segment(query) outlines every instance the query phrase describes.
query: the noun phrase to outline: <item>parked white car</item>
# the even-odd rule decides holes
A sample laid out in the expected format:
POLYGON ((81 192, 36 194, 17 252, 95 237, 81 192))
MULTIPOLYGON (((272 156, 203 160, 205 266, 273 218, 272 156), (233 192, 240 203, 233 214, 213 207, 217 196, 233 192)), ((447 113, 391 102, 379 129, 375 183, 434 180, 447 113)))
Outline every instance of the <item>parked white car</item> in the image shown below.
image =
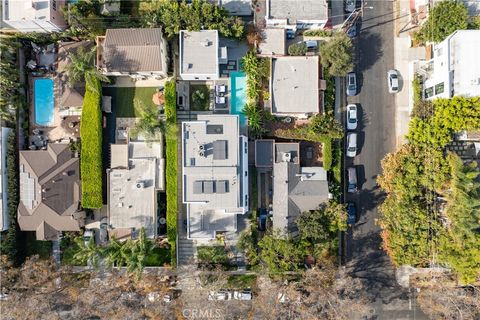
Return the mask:
POLYGON ((358 119, 357 106, 354 104, 351 104, 347 105, 347 120, 346 127, 347 125, 347 130, 355 130, 357 127, 358 123, 358 119))
POLYGON ((352 158, 356 156, 357 152, 357 133, 348 133, 347 136, 347 151, 346 153, 347 157, 351 157, 352 158))
POLYGON ((357 95, 357 81, 355 72, 350 72, 349 74, 348 72, 346 79, 347 83, 346 92, 347 96, 353 96, 357 95))
POLYGON ((398 72, 395 70, 389 70, 387 73, 388 86, 390 94, 391 93, 396 93, 399 91, 399 87, 398 72))
POLYGON ((233 294, 233 298, 236 300, 252 300, 252 291, 249 289, 245 289, 247 290, 238 291, 234 291, 233 294))
POLYGON ((215 300, 231 300, 232 296, 232 293, 226 290, 220 290, 216 291, 210 291, 208 296, 208 300, 212 301, 215 300))

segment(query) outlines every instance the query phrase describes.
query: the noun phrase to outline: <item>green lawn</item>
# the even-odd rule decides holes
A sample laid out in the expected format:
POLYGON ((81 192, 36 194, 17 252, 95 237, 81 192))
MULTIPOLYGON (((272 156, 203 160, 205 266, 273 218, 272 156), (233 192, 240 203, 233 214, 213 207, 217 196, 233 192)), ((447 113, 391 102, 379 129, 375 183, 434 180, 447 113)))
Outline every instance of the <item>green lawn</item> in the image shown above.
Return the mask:
POLYGON ((252 288, 254 285, 256 281, 257 276, 255 275, 230 275, 227 281, 227 286, 231 289, 241 289, 252 288))
POLYGON ((156 87, 104 87, 103 90, 103 94, 112 97, 112 103, 115 107, 117 117, 139 117, 138 111, 135 110, 134 105, 134 100, 137 99, 143 102, 148 105, 154 105, 152 98, 157 89, 156 87))
POLYGON ((204 85, 191 85, 190 88, 190 109, 196 111, 208 111, 210 106, 210 94, 211 90, 208 86, 204 85))

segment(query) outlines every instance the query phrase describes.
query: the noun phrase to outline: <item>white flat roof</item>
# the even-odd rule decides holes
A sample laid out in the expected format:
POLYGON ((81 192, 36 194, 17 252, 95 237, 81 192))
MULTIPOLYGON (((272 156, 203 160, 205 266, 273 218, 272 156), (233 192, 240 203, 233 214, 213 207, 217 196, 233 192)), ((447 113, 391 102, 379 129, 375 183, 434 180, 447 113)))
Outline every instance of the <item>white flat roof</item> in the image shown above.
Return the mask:
POLYGON ((271 92, 272 106, 272 113, 285 113, 289 114, 300 113, 319 113, 319 56, 293 56, 291 57, 279 57, 272 60, 271 92))
POLYGON ((2 5, 8 3, 8 5, 2 8, 4 16, 4 20, 10 21, 29 20, 50 20, 50 1, 43 1, 21 0, 13 0, 7 1, 3 0, 2 5))
POLYGON ((182 30, 179 35, 180 47, 180 74, 191 75, 204 75, 217 76, 219 72, 218 60, 219 40, 217 30, 190 31, 182 30))
POLYGON ((451 70, 454 70, 454 79, 453 86, 455 95, 474 96, 480 96, 480 65, 478 62, 478 57, 480 50, 480 30, 459 30, 454 33, 450 39, 451 61, 451 70))

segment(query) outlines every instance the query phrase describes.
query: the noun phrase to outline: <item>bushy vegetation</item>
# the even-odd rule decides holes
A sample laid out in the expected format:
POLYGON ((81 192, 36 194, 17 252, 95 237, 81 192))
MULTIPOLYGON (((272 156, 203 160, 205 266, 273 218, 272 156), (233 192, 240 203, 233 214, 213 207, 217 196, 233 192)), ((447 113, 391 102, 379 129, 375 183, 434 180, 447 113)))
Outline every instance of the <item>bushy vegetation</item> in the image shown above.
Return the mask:
POLYGON ((347 37, 344 33, 336 33, 330 40, 325 42, 321 44, 320 49, 320 54, 321 62, 327 73, 331 76, 344 76, 353 69, 353 64, 353 47, 351 39, 347 37))
POLYGON ((142 17, 142 24, 147 27, 161 27, 168 38, 172 39, 179 34, 180 30, 186 30, 197 31, 205 29, 212 30, 218 30, 221 36, 230 38, 241 39, 244 35, 244 25, 241 19, 237 17, 230 16, 227 10, 217 5, 210 3, 205 0, 193 0, 190 5, 183 1, 155 1, 145 2, 141 5, 140 9, 142 17))
POLYGON ((333 160, 332 147, 332 140, 329 138, 327 138, 323 143, 322 154, 323 152, 323 168, 328 171, 329 170, 331 169, 332 164, 333 160))
POLYGON ((200 265, 207 266, 220 265, 224 266, 228 264, 229 260, 224 246, 197 246, 197 258, 200 265))
POLYGON ((435 4, 429 13, 428 19, 423 25, 421 29, 414 35, 416 39, 421 42, 432 41, 437 43, 443 41, 448 36, 457 30, 467 29, 468 25, 468 11, 463 2, 452 0, 445 0, 435 4))
POLYGON ((80 127, 80 134, 82 146, 82 150, 80 162, 81 164, 82 198, 82 206, 85 208, 99 208, 103 206, 102 193, 102 124, 101 101, 101 88, 100 81, 96 78, 92 78, 91 82, 87 82, 82 111, 82 115, 80 127))
POLYGON ((304 56, 307 52, 307 47, 305 43, 303 42, 299 43, 297 43, 291 44, 288 48, 288 54, 292 56, 304 56))
POLYGON ((462 282, 467 283, 474 281, 479 269, 478 250, 479 235, 473 231, 480 229, 480 212, 475 204, 478 199, 479 186, 475 179, 478 175, 473 168, 463 165, 457 155, 450 153, 445 157, 446 145, 451 142, 455 131, 480 129, 480 98, 470 98, 456 97, 452 99, 434 99, 429 116, 424 118, 414 117, 411 122, 408 137, 409 143, 401 147, 397 152, 387 155, 382 162, 383 173, 378 179, 378 183, 388 195, 380 208, 383 245, 395 265, 407 264, 423 267, 429 266, 433 256, 437 256, 437 262, 451 268, 458 273, 462 282))
POLYGON ((0 90, 0 117, 5 120, 13 120, 16 107, 22 99, 19 90, 21 86, 19 77, 19 73, 16 62, 17 62, 17 51, 19 44, 15 37, 2 37, 2 41, 0 41, 0 77, 1 81, 0 90))
POLYGON ((308 30, 303 33, 304 36, 317 37, 330 37, 334 35, 334 31, 330 30, 322 29, 316 29, 312 30, 308 30))
POLYGON ((298 126, 292 129, 279 129, 275 131, 275 136, 288 139, 302 140, 316 142, 324 142, 330 139, 341 139, 343 136, 343 130, 342 126, 333 116, 319 114, 311 118, 307 124, 298 126))
POLYGON ((167 235, 171 250, 171 257, 172 265, 175 265, 176 261, 176 248, 177 226, 177 147, 176 124, 176 88, 174 80, 165 84, 164 95, 165 93, 165 111, 166 121, 172 128, 166 135, 166 178, 167 220, 167 235))

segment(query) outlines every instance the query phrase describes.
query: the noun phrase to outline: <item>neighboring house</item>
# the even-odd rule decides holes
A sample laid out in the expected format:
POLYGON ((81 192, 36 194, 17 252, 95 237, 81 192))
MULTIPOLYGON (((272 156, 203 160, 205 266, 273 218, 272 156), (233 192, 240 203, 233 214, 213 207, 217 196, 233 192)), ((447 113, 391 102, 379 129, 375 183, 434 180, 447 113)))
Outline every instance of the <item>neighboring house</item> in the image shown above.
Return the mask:
POLYGON ((306 211, 316 210, 322 202, 328 201, 329 197, 327 174, 325 170, 321 167, 300 167, 300 152, 298 143, 279 143, 272 140, 256 140, 255 145, 256 156, 255 157, 255 165, 260 168, 269 168, 273 169, 273 199, 272 203, 273 223, 273 229, 277 229, 282 232, 293 233, 298 232, 295 222, 299 215, 306 211))
POLYGON ((321 107, 320 100, 322 96, 321 89, 319 58, 318 56, 286 56, 272 59, 271 67, 270 88, 270 98, 271 114, 278 116, 290 116, 302 118, 306 118, 317 113, 321 112, 321 107))
POLYGON ((130 28, 126 29, 108 29, 105 36, 97 37, 97 66, 102 73, 108 76, 129 76, 133 78, 142 79, 150 78, 161 79, 167 77, 168 61, 167 42, 160 28, 151 28, 139 29, 130 28))
POLYGON ((79 231, 85 221, 85 212, 80 210, 81 185, 80 178, 79 158, 74 156, 68 144, 62 143, 48 144, 47 150, 33 151, 20 151, 19 161, 20 181, 20 200, 18 208, 18 221, 21 231, 36 231, 36 240, 51 240, 56 238, 60 231, 79 231))
POLYGON ((211 0, 213 3, 223 7, 225 9, 231 14, 229 15, 242 16, 251 16, 253 13, 251 0, 211 0))
POLYGON ((1 127, 0 136, 0 199, 0 231, 4 231, 8 229, 9 225, 8 195, 8 181, 7 160, 8 138, 11 128, 1 127))
POLYGON ((2 0, 2 19, 5 24, 21 32, 37 32, 42 33, 59 32, 66 29, 67 25, 62 12, 62 8, 66 5, 67 0, 51 0, 47 1, 33 0, 2 0))
POLYGON ((139 230, 143 227, 148 238, 153 238, 157 236, 158 221, 157 212, 157 192, 165 190, 163 147, 161 136, 156 140, 130 139, 126 144, 111 144, 110 167, 107 171, 108 207, 108 221, 111 233, 118 238, 127 237, 136 237, 139 230))
POLYGON ((179 37, 179 62, 180 76, 182 80, 217 80, 219 77, 219 67, 220 63, 227 63, 227 47, 220 48, 219 43, 218 30, 213 30, 191 31, 181 30, 179 37))
POLYGON ((480 64, 476 63, 478 60, 478 52, 480 52, 480 30, 457 30, 444 40, 433 47, 433 56, 431 60, 425 61, 418 61, 419 67, 416 72, 423 77, 423 98, 429 100, 439 98, 450 98, 456 96, 463 96, 467 97, 480 96, 480 64))
POLYGON ((280 28, 267 28, 262 30, 262 39, 259 44, 257 51, 259 55, 264 56, 283 56, 287 54, 286 39, 286 29, 280 28))
POLYGON ((218 233, 235 233, 237 229, 237 216, 248 211, 248 144, 247 137, 239 134, 239 117, 235 115, 199 115, 197 121, 182 122, 182 200, 187 206, 187 238, 192 239, 214 239, 218 233))
POLYGON ((68 75, 66 71, 67 65, 71 64, 70 55, 76 53, 81 46, 87 50, 91 50, 95 44, 91 41, 81 41, 79 42, 60 42, 58 45, 58 53, 56 62, 57 64, 57 71, 55 75, 55 79, 58 90, 58 100, 57 104, 59 107, 59 113, 61 117, 70 116, 80 116, 82 108, 85 91, 85 83, 77 83, 72 86, 69 85, 68 80, 68 75))
POLYGON ((454 140, 447 145, 447 150, 455 153, 465 161, 477 161, 480 166, 480 130, 475 130, 473 131, 462 131, 454 135, 454 140))
POLYGON ((327 0, 266 0, 266 23, 267 27, 277 27, 291 29, 313 29, 324 28, 328 21, 329 15, 328 3, 327 0))

